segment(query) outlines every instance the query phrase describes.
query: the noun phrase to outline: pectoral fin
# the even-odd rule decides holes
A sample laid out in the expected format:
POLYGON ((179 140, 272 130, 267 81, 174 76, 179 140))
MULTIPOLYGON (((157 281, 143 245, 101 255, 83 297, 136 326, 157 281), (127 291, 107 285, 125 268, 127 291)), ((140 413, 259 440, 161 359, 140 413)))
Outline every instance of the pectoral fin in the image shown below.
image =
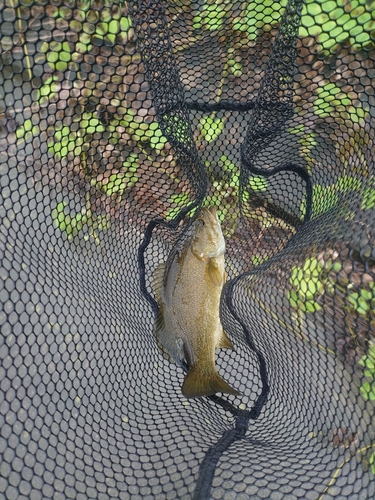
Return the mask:
POLYGON ((231 341, 224 330, 222 328, 219 340, 217 346, 219 348, 228 348, 233 349, 233 345, 231 341))
POLYGON ((211 258, 209 261, 208 268, 208 272, 211 282, 216 286, 222 286, 224 282, 224 276, 222 272, 221 272, 215 259, 211 258))

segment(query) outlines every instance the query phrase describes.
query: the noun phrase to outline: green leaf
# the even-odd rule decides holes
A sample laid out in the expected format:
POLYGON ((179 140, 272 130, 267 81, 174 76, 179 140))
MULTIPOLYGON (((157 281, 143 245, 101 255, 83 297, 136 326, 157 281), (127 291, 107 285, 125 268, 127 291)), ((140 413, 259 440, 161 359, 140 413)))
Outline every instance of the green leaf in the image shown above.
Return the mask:
POLYGON ((59 42, 54 41, 50 42, 44 42, 41 47, 41 52, 46 54, 46 58, 50 66, 53 70, 64 71, 68 68, 68 64, 71 60, 72 56, 72 48, 70 43, 66 41, 64 42, 59 42))
POLYGON ((319 261, 315 258, 307 258, 304 263, 302 268, 305 273, 312 273, 317 270, 320 271, 322 267, 322 266, 319 261))
POLYGON ((133 153, 131 153, 127 159, 123 162, 123 170, 127 171, 132 168, 133 169, 135 169, 131 171, 136 171, 139 165, 139 159, 137 154, 133 153))
POLYGON ((99 230, 106 230, 110 228, 110 217, 107 215, 98 215, 97 218, 97 226, 99 230))
POLYGON ((164 147, 167 142, 167 138, 162 134, 162 132, 157 123, 154 123, 150 124, 150 130, 146 134, 147 137, 150 137, 150 142, 153 148, 158 151, 161 151, 164 147))
POLYGON ((130 167, 127 172, 120 172, 116 174, 111 175, 108 182, 101 187, 102 191, 109 196, 111 196, 115 194, 119 196, 123 195, 126 189, 129 189, 135 185, 138 179, 138 175, 136 175, 136 167, 130 167))
MULTIPOLYGON (((259 265, 266 261, 267 259, 267 258, 261 255, 251 255, 251 260, 254 265, 259 265)), ((292 299, 293 301, 293 298, 292 299)))
POLYGON ((80 54, 84 54, 92 50, 92 44, 87 44, 79 42, 76 45, 76 51, 80 54))
POLYGON ((203 27, 211 31, 216 31, 220 29, 223 25, 224 18, 226 15, 226 11, 220 3, 215 2, 214 4, 205 4, 203 11, 194 16, 193 21, 193 25, 194 29, 200 29, 203 27))
POLYGON ((216 118, 212 118, 209 116, 207 117, 202 117, 199 123, 199 127, 203 134, 205 140, 209 143, 216 141, 222 132, 224 128, 224 119, 216 118))
MULTIPOLYGON (((95 34, 96 38, 108 41, 113 45, 116 43, 116 38, 118 34, 126 35, 132 25, 130 17, 123 16, 119 19, 111 19, 111 14, 109 11, 107 14, 103 11, 101 18, 107 20, 98 22, 95 27, 95 34)), ((118 40, 120 44, 124 37, 118 40)))
POLYGON ((81 147, 83 143, 83 139, 77 135, 77 132, 73 131, 72 132, 68 126, 61 126, 55 130, 53 135, 49 137, 47 142, 48 146, 48 150, 56 159, 60 159, 66 157, 69 152, 75 151, 78 156, 81 151, 81 147))
POLYGON ((349 2, 345 2, 340 0, 332 1, 324 1, 319 3, 314 0, 306 0, 302 11, 301 26, 299 33, 300 37, 305 37, 307 36, 316 37, 322 48, 323 52, 328 53, 339 43, 348 40, 354 50, 357 51, 364 49, 366 44, 370 43, 375 21, 373 15, 375 5, 374 1, 360 0, 349 2))
POLYGON ((364 191, 361 208, 363 209, 361 210, 369 210, 374 208, 375 206, 375 189, 370 188, 366 188, 364 191))
POLYGON ((262 177, 260 177, 254 176, 249 179, 249 187, 252 191, 257 192, 262 192, 267 191, 268 185, 266 180, 262 177))
POLYGON ((31 119, 27 119, 21 126, 17 128, 15 132, 17 139, 23 139, 26 141, 30 140, 34 137, 38 135, 40 131, 38 126, 33 124, 31 119))
POLYGON ((38 89, 36 101, 38 101, 40 105, 44 105, 48 103, 52 98, 56 96, 58 89, 58 85, 56 82, 58 81, 58 77, 55 75, 47 78, 42 86, 38 89))
POLYGON ((339 106, 343 109, 351 104, 352 100, 349 96, 342 91, 336 84, 332 82, 327 82, 323 87, 318 87, 317 92, 317 97, 315 100, 313 105, 314 113, 322 118, 327 117, 334 111, 338 110, 339 106))
POLYGON ((364 367, 363 375, 368 379, 364 381, 360 388, 360 392, 365 399, 375 400, 375 345, 371 345, 367 353, 359 360, 358 364, 364 367))
POLYGON ((313 313, 318 311, 321 310, 321 307, 317 302, 313 301, 307 301, 305 302, 306 312, 310 313, 309 312, 313 313))
POLYGON ((193 27, 194 30, 198 30, 202 28, 202 15, 200 12, 193 17, 192 23, 193 27))
POLYGON ((86 206, 74 216, 68 211, 68 204, 64 201, 57 204, 56 208, 51 212, 52 219, 55 225, 60 231, 65 233, 68 239, 71 240, 85 228, 89 228, 97 241, 98 237, 94 235, 97 228, 103 230, 110 228, 110 218, 106 215, 98 215, 88 216, 90 206, 86 206))
POLYGON ((293 134, 300 135, 304 132, 305 128, 304 124, 299 124, 292 127, 291 126, 288 130, 289 133, 293 134))
POLYGON ((367 354, 367 355, 375 364, 375 345, 372 345, 369 350, 367 354))
POLYGON ((219 164, 223 173, 223 178, 219 181, 219 186, 224 188, 225 191, 226 189, 225 185, 228 184, 232 189, 236 196, 238 192, 239 186, 239 167, 234 163, 226 156, 222 155, 219 160, 219 164))
POLYGON ((235 59, 228 59, 227 62, 228 66, 230 70, 234 75, 234 76, 239 77, 241 76, 243 71, 243 67, 240 61, 238 61, 235 59))
POLYGON ((360 294, 363 299, 369 302, 373 299, 373 291, 368 290, 364 289, 361 289, 360 294))
POLYGON ((109 26, 107 22, 100 22, 96 24, 96 26, 95 31, 96 35, 103 36, 107 34, 108 32, 109 26))
POLYGON ((159 152, 162 150, 167 142, 167 138, 163 134, 158 123, 157 122, 147 123, 143 121, 139 121, 140 117, 137 116, 129 122, 127 126, 128 132, 130 134, 133 136, 134 140, 150 144, 152 148, 159 152))
POLYGON ((368 397, 369 392, 371 392, 371 384, 367 381, 365 381, 360 388, 360 390, 363 396, 367 399, 368 397))
POLYGON ((291 270, 291 275, 289 281, 293 289, 288 291, 288 299, 292 307, 307 313, 313 313, 319 311, 321 307, 316 300, 320 294, 324 293, 324 284, 320 277, 323 267, 317 259, 313 258, 307 258, 302 266, 293 266, 291 270))
POLYGON ((120 31, 124 33, 129 31, 129 30, 132 26, 131 18, 129 17, 122 16, 120 19, 120 31))
POLYGON ((232 19, 233 30, 243 31, 247 32, 248 40, 254 40, 257 38, 259 29, 270 29, 279 23, 284 10, 287 4, 287 0, 276 1, 268 0, 255 0, 247 3, 246 8, 242 11, 240 16, 232 19))
POLYGON ((184 208, 189 202, 190 204, 190 195, 186 194, 187 193, 184 193, 180 194, 172 195, 169 200, 172 203, 176 204, 180 206, 180 208, 184 208))
POLYGON ((60 202, 52 212, 52 218, 55 224, 60 230, 60 231, 65 232, 69 239, 73 237, 74 229, 76 228, 77 222, 74 217, 72 218, 69 213, 65 212, 68 205, 66 202, 60 202))
MULTIPOLYGON (((313 186, 312 207, 312 211, 314 216, 320 215, 333 207, 338 203, 339 199, 337 194, 334 190, 335 186, 322 186, 318 184, 313 186)), ((301 203, 300 210, 302 216, 305 216, 306 210, 306 198, 304 198, 301 203)))
POLYGON ((65 208, 67 207, 67 203, 63 202, 60 202, 52 212, 52 217, 53 221, 57 223, 58 227, 60 227, 60 229, 65 230, 65 218, 66 216, 64 212, 65 212, 65 208), (63 227, 61 227, 61 224, 63 224, 63 227))
POLYGON ((372 310, 372 302, 374 298, 374 291, 371 286, 371 291, 365 288, 361 288, 358 292, 356 291, 351 293, 346 297, 351 306, 357 313, 362 315, 366 317, 370 310, 372 310))
POLYGON ((230 173, 231 174, 238 174, 239 170, 239 167, 229 159, 226 155, 222 155, 220 158, 221 165, 223 170, 230 173))
POLYGON ((348 191, 357 191, 361 189, 362 185, 362 184, 361 180, 355 177, 345 175, 343 176, 338 178, 336 182, 336 185, 339 191, 344 192, 344 193, 348 191))
MULTIPOLYGON (((182 193, 180 194, 175 194, 170 197, 168 201, 173 205, 176 205, 170 208, 165 215, 165 217, 168 221, 172 220, 180 213, 181 209, 186 207, 187 205, 191 204, 192 200, 190 195, 186 193, 182 193)), ((190 216, 194 214, 196 210, 192 211, 194 212, 190 212, 190 216)))

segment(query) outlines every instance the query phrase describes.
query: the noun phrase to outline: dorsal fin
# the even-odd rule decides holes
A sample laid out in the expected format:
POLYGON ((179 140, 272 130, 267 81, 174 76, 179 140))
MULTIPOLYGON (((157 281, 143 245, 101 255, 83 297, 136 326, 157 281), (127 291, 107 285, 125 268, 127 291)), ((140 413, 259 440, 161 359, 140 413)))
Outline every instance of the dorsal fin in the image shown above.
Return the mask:
POLYGON ((154 329, 154 334, 158 344, 158 346, 162 353, 164 358, 170 361, 174 361, 171 354, 168 349, 164 346, 164 342, 165 342, 167 338, 167 334, 165 328, 165 323, 163 311, 162 307, 159 307, 155 322, 154 329))
POLYGON ((161 307, 160 306, 155 320, 155 334, 158 339, 163 338, 163 333, 165 328, 165 324, 164 319, 163 312, 161 307))
POLYGON ((165 263, 161 263, 155 268, 151 285, 157 301, 160 306, 161 304, 162 290, 165 271, 165 263))

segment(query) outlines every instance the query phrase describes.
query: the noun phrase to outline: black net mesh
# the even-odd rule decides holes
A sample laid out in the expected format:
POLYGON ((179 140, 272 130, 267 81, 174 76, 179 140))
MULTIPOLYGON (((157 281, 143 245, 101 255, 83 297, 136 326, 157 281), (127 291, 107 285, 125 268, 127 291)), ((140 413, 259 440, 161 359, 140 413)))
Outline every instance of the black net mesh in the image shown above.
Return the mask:
POLYGON ((1 184, 0 269, 0 497, 7 499, 272 499, 328 500, 332 498, 374 499, 375 447, 374 411, 375 389, 375 190, 374 169, 375 103, 375 0, 270 1, 178 0, 165 4, 157 1, 61 0, 6 0, 0 3, 0 180, 1 184), (235 349, 216 351, 217 370, 241 395, 219 395, 188 399, 180 393, 185 369, 168 360, 153 335, 157 305, 151 284, 155 269, 185 235, 201 206, 216 206, 226 243, 227 282, 222 293, 220 317, 235 349))

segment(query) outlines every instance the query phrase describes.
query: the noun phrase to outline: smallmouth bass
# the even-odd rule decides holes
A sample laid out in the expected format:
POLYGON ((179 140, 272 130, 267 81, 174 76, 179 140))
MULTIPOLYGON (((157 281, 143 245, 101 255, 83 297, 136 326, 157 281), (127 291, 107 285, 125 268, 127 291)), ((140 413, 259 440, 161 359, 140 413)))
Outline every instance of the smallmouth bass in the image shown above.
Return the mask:
POLYGON ((210 395, 220 392, 236 395, 240 394, 225 382, 217 372, 215 364, 215 348, 233 348, 232 344, 222 327, 219 315, 220 297, 226 278, 224 263, 225 242, 215 207, 203 208, 193 226, 193 236, 179 249, 175 248, 165 264, 160 265, 154 273, 153 289, 160 309, 155 322, 155 335, 165 351, 176 361, 180 362, 185 359, 189 369, 182 387, 182 393, 189 398, 210 395))

